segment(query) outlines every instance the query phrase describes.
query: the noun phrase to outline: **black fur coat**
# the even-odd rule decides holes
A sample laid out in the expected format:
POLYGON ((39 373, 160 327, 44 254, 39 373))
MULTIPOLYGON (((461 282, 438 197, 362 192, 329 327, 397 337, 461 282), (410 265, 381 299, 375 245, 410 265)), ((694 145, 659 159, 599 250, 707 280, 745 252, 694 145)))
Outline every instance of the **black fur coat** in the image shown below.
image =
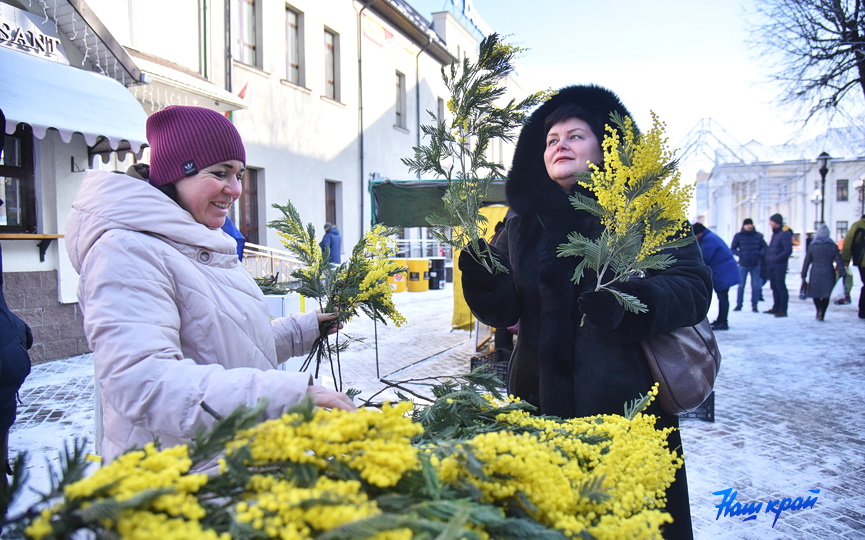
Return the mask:
MULTIPOLYGON (((650 311, 640 314, 626 313, 622 322, 614 331, 602 331, 589 322, 580 327, 582 315, 575 302, 581 293, 594 287, 596 279, 589 270, 578 286, 570 281, 578 258, 556 256, 557 248, 571 231, 577 231, 590 238, 597 238, 603 230, 599 219, 585 212, 577 212, 569 203, 567 194, 547 175, 543 159, 544 140, 543 123, 547 115, 568 99, 579 99, 581 87, 570 87, 563 90, 536 110, 520 135, 506 186, 508 202, 515 215, 507 221, 507 245, 498 244, 510 273, 474 280, 463 278, 465 300, 479 320, 494 327, 505 327, 520 322, 518 341, 509 370, 508 391, 540 407, 544 414, 570 417, 623 412, 623 403, 646 393, 653 383, 638 342, 651 335, 698 323, 706 316, 711 298, 711 271, 703 262, 698 244, 694 242, 673 252, 676 262, 670 267, 647 279, 633 280, 620 287, 646 303, 650 311)), ((575 185, 574 189, 589 194, 584 188, 575 185)))
MULTIPOLYGON (((567 100, 582 104, 587 87, 568 87, 537 109, 520 134, 506 187, 509 206, 516 214, 507 221, 507 243, 498 242, 499 250, 510 272, 494 275, 472 272, 463 274, 463 286, 466 302, 480 321, 497 328, 520 323, 517 344, 510 361, 508 391, 539 407, 541 412, 566 418, 602 414, 622 414, 625 403, 647 392, 654 383, 639 344, 643 338, 700 322, 707 314, 711 298, 711 271, 704 263, 696 241, 671 252, 677 261, 670 267, 646 279, 631 280, 619 288, 634 295, 648 306, 648 313, 636 314, 626 312, 620 326, 607 332, 587 321, 583 327, 577 299, 582 292, 594 288, 596 278, 589 270, 577 286, 571 280, 578 258, 557 256, 557 248, 573 230, 595 239, 603 232, 599 218, 574 210, 562 188, 548 177, 543 160, 545 134, 543 128, 545 117, 567 100)), ((684 470, 680 470, 668 507, 680 527, 666 529, 664 536, 687 537, 691 531, 684 470)), ((659 416, 658 427, 678 426, 678 417, 663 414, 656 402, 648 411, 659 416)), ((682 444, 676 431, 669 439, 672 449, 682 444)), ((588 195, 589 191, 577 185, 572 188, 588 195)), ((616 100, 625 115, 628 111, 616 100)))

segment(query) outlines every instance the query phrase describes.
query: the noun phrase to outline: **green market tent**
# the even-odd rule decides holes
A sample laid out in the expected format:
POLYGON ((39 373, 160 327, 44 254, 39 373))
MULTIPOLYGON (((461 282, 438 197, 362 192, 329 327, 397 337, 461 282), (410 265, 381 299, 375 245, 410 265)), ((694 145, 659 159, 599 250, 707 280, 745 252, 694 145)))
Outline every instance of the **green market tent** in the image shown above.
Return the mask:
MULTIPOLYGON (((398 227, 429 227, 426 217, 433 214, 445 215, 442 198, 447 186, 447 180, 375 180, 370 183, 372 223, 398 227)), ((506 205, 504 181, 493 181, 483 205, 506 205)))

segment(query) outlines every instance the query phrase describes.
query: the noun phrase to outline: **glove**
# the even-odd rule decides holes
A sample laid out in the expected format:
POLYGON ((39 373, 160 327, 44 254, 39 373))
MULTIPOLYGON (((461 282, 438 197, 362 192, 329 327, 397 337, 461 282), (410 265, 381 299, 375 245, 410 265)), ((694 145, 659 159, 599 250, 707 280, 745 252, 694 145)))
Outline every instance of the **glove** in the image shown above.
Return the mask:
MULTIPOLYGON (((459 269, 462 273, 462 280, 468 282, 478 284, 482 284, 490 281, 492 274, 481 264, 476 259, 480 257, 475 253, 471 246, 461 251, 458 262, 459 269)), ((483 238, 478 241, 481 254, 491 248, 483 238)))
POLYGON ((599 291, 588 291, 581 294, 577 301, 579 310, 585 315, 586 320, 602 330, 612 330, 618 327, 624 317, 625 309, 617 300, 613 294, 608 291, 601 290, 599 291))

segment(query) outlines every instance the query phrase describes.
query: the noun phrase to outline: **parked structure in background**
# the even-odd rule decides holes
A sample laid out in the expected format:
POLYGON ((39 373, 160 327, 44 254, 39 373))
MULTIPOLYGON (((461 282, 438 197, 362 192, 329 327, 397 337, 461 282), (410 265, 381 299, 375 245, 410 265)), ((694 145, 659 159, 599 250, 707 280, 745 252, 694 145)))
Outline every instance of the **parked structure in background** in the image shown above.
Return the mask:
MULTIPOLYGON (((143 129, 147 116, 173 104, 207 107, 228 115, 241 133, 248 153, 244 190, 231 218, 250 243, 280 249, 280 238, 265 226, 275 215, 270 203, 291 201, 301 210, 305 221, 338 223, 349 248, 370 225, 369 179, 411 179, 401 160, 422 140, 421 124, 432 122, 426 110, 446 118, 448 97, 440 75, 441 68, 475 53, 479 41, 478 14, 439 12, 426 19, 405 0, 291 0, 282 3, 259 0, 126 0, 0 0, 0 22, 11 31, 0 33, 0 65, 5 73, 17 74, 0 88, 0 105, 6 113, 7 148, 0 172, 7 179, 0 228, 5 260, 7 298, 11 307, 30 323, 38 340, 32 352, 34 363, 86 352, 76 298, 77 276, 68 261, 63 241, 66 216, 86 168, 124 170, 137 161, 149 162, 143 129)), ((503 141, 492 145, 492 160, 509 165, 513 146, 503 141)), ((520 96, 522 89, 511 79, 507 98, 520 96)), ((425 230, 408 230, 406 238, 425 240, 425 230)))

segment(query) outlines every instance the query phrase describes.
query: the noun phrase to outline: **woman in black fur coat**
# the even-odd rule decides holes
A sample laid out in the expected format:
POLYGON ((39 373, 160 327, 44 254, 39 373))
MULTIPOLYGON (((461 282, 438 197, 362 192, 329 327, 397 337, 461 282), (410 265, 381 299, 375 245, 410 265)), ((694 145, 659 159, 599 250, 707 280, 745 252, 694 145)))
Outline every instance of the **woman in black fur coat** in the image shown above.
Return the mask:
MULTIPOLYGON (((498 243, 497 251, 510 273, 490 274, 465 251, 458 259, 466 302, 480 321, 497 328, 520 324, 520 335, 510 361, 508 392, 539 407, 541 413, 565 418, 603 414, 622 414, 625 403, 647 392, 654 383, 639 344, 643 338, 700 322, 707 314, 711 296, 711 270, 704 264, 697 242, 671 251, 676 260, 670 267, 649 277, 615 285, 622 291, 634 295, 649 307, 647 313, 627 313, 608 291, 593 291, 596 277, 589 272, 577 286, 571 280, 578 258, 557 256, 557 248, 572 231, 597 239, 603 230, 600 219, 570 206, 568 196, 576 191, 593 197, 590 191, 576 184, 574 172, 590 170, 586 162, 602 162, 601 141, 612 110, 626 117, 630 114, 615 94, 599 86, 573 86, 564 88, 537 109, 521 131, 506 185, 507 200, 514 215, 507 223, 507 244, 498 243)), ((664 529, 665 538, 692 538, 692 533, 685 470, 682 466, 668 492, 667 510, 676 521, 664 529)), ((678 426, 678 417, 663 413, 655 402, 647 412, 659 416, 658 427, 678 426)), ((669 437, 670 447, 681 451, 681 437, 676 430, 669 437)))

